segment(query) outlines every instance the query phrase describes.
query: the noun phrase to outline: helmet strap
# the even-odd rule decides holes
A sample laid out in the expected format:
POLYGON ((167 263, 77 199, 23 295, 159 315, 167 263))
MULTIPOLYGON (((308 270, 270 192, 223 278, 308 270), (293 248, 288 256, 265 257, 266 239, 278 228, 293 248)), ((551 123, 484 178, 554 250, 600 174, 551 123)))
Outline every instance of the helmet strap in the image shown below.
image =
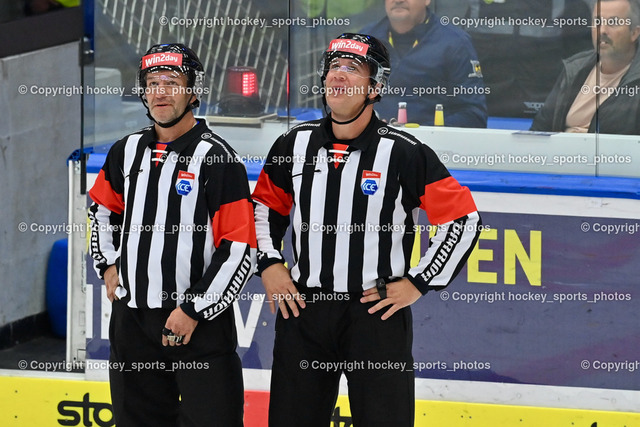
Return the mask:
POLYGON ((158 122, 158 121, 154 119, 147 108, 147 117, 159 126, 163 128, 169 128, 175 125, 180 122, 185 115, 191 110, 190 106, 187 106, 184 111, 180 116, 173 120, 169 122, 165 123, 158 122))
POLYGON ((193 109, 195 101, 194 103, 188 104, 182 114, 178 117, 170 122, 164 123, 159 122, 153 118, 150 112, 147 101, 141 96, 144 105, 147 111, 147 117, 159 126, 163 128, 169 128, 179 123, 186 114, 193 109))
POLYGON ((367 97, 361 109, 357 115, 350 119, 346 121, 338 121, 333 118, 330 112, 327 111, 327 105, 325 96, 323 93, 322 100, 323 104, 325 113, 330 119, 334 123, 340 125, 346 125, 351 123, 358 119, 362 114, 365 110, 367 106, 373 104, 379 100, 379 97, 372 99, 367 97))

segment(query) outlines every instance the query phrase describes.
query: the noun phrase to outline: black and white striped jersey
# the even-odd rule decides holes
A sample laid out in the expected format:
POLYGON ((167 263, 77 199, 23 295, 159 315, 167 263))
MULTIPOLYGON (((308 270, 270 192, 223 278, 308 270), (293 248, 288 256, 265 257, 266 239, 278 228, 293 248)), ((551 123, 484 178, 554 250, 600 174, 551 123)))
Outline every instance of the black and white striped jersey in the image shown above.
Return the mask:
POLYGON ((124 138, 113 145, 89 195, 94 202, 89 209, 91 224, 91 252, 96 270, 101 278, 108 267, 115 264, 118 268, 120 284, 115 294, 131 308, 174 308, 179 306, 194 319, 212 319, 232 304, 238 294, 253 272, 256 255, 255 227, 246 170, 236 153, 225 141, 211 132, 203 121, 199 121, 192 129, 169 144, 157 144, 153 126, 124 138))
POLYGON ((293 260, 291 271, 293 281, 300 287, 319 287, 339 292, 358 292, 373 287, 378 278, 390 280, 407 276, 422 293, 447 286, 461 269, 477 240, 480 218, 470 192, 453 178, 431 149, 409 134, 388 126, 374 116, 362 134, 354 140, 336 140, 331 129, 331 121, 327 118, 298 125, 280 137, 272 147, 253 194, 258 246, 258 271, 284 260, 280 249, 286 229, 293 222, 292 244, 293 260), (419 209, 425 210, 430 223, 439 226, 418 266, 410 268, 410 259, 419 209))

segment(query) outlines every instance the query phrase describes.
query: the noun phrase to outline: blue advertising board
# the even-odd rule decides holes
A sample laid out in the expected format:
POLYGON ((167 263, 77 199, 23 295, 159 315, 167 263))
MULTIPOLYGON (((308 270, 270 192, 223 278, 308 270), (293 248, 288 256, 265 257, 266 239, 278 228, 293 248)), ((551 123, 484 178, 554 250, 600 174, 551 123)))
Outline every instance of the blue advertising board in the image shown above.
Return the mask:
MULTIPOLYGON (((640 316, 640 219, 495 212, 482 212, 484 228, 467 265, 451 285, 442 291, 429 293, 412 306, 414 322, 414 370, 418 378, 426 378, 636 390, 640 390, 639 334, 640 316)), ((253 276, 235 304, 240 354, 244 368, 269 370, 272 360, 275 316, 269 312, 260 278, 253 276)), ((87 358, 92 359, 108 359, 108 342, 106 334, 104 292, 93 270, 88 268, 87 283, 92 285, 93 310, 87 342, 87 358)), ((428 233, 422 233, 419 240, 422 254, 428 246, 428 233)), ((290 259, 289 237, 285 237, 285 255, 290 259)), ((554 196, 549 196, 549 203, 554 204, 554 196)))

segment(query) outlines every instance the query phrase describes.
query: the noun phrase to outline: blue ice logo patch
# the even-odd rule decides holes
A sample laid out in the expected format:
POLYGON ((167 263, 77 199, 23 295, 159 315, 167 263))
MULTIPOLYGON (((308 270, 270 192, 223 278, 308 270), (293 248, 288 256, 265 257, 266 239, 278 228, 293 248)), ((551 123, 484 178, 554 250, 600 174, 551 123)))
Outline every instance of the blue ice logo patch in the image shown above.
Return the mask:
POLYGON ((179 195, 184 196, 188 195, 191 191, 192 187, 189 181, 187 180, 180 180, 176 185, 176 189, 179 195))
POLYGON ((182 196, 186 196, 192 191, 193 187, 193 183, 195 179, 195 174, 188 172, 184 171, 180 171, 178 175, 177 180, 175 187, 178 194, 182 196))
POLYGON ((361 186, 362 190, 365 195, 374 195, 378 188, 377 182, 376 184, 375 180, 369 180, 371 179, 364 181, 361 186))
POLYGON ((364 170, 362 176, 361 183, 361 187, 363 194, 369 196, 374 195, 377 191, 379 187, 380 183, 381 173, 377 172, 364 170))

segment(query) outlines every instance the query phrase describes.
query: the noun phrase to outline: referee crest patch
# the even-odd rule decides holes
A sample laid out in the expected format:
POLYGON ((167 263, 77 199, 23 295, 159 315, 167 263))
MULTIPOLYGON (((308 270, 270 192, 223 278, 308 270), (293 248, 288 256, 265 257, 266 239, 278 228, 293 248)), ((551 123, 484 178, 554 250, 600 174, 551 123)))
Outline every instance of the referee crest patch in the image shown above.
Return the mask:
POLYGON ((176 190, 179 195, 184 196, 188 195, 192 190, 195 178, 195 174, 185 171, 179 171, 175 186, 176 190))
POLYGON ((381 173, 372 171, 363 170, 361 182, 361 188, 364 195, 370 196, 375 194, 379 187, 380 183, 381 173))

